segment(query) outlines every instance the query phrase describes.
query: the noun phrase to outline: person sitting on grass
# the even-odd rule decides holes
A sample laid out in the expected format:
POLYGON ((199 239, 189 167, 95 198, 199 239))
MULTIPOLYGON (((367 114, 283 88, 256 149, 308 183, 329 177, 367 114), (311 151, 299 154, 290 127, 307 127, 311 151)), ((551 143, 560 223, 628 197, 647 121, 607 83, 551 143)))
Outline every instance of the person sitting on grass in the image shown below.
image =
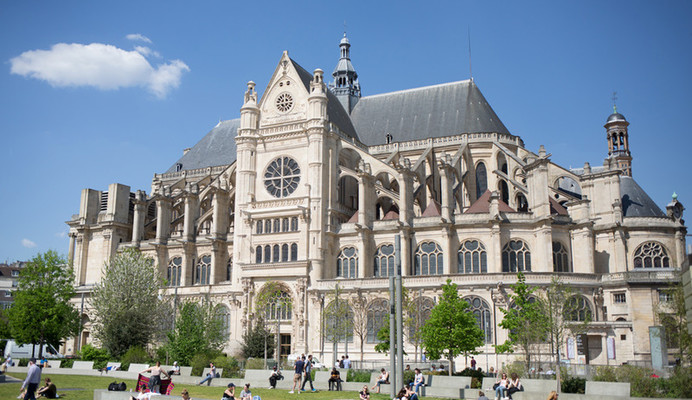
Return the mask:
POLYGON ((37 393, 40 399, 41 398, 53 399, 57 398, 57 390, 56 385, 52 382, 50 378, 46 378, 45 381, 45 386, 39 389, 38 389, 37 393))
POLYGON ((252 400, 252 394, 250 390, 250 385, 251 384, 247 383, 244 385, 244 389, 241 391, 240 396, 240 400, 252 400))
POLYGON ((222 400, 235 400, 235 386, 232 382, 227 385, 227 389, 224 391, 223 395, 222 400))
POLYGON ((181 392, 181 400, 190 400, 190 398, 188 390, 185 387, 181 392))
POLYGON ((367 384, 365 385, 359 393, 359 400, 370 400, 370 395, 367 384))
POLYGON ((410 382, 408 385, 406 385, 407 394, 406 394, 409 400, 417 400, 419 399, 418 395, 414 389, 413 390, 413 386, 410 382))
POLYGON ((403 387, 398 393, 396 397, 396 399, 401 400, 409 400, 407 393, 406 387, 403 387))

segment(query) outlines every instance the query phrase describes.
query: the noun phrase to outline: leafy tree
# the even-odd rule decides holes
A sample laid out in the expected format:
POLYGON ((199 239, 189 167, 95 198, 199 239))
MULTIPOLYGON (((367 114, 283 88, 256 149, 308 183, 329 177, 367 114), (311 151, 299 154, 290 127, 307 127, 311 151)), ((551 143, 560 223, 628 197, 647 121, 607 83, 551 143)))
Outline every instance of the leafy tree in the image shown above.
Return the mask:
POLYGON ((679 281, 668 288, 661 290, 662 295, 668 300, 659 302, 656 309, 657 316, 660 324, 664 326, 669 348, 678 348, 678 358, 682 361, 686 359, 692 362, 692 335, 688 329, 684 290, 681 278, 679 281))
POLYGON ((7 311, 5 310, 0 309, 0 337, 3 338, 10 338, 11 334, 9 322, 9 318, 7 314, 7 311))
MULTIPOLYGON (((65 258, 60 256, 54 250, 50 250, 45 253, 39 253, 27 263, 20 273, 18 285, 18 289, 14 292, 14 303, 7 313, 11 335, 20 344, 41 344, 48 343, 57 347, 61 339, 78 334, 80 318, 78 312, 69 301, 74 294, 73 279, 73 272, 65 258)), ((39 346, 39 357, 41 357, 43 346, 39 346)))
POLYGON ((145 347, 156 334, 166 330, 165 320, 171 313, 164 298, 159 298, 159 291, 163 282, 153 260, 144 256, 138 249, 128 249, 116 255, 105 265, 101 281, 96 284, 89 302, 93 312, 94 335, 110 353, 118 358, 132 346, 145 347))
POLYGON ((448 280, 442 287, 443 292, 437 305, 432 309, 430 317, 422 329, 422 344, 431 359, 436 359, 443 355, 449 360, 450 366, 449 371, 450 377, 454 368, 453 359, 459 355, 477 354, 475 349, 484 343, 484 332, 478 327, 475 316, 468 309, 470 304, 459 297, 457 285, 448 280))
POLYGON ((268 328, 263 324, 256 323, 254 326, 250 327, 242 337, 241 350, 243 357, 248 358, 263 358, 266 350, 267 357, 273 357, 275 347, 274 336, 268 328))
POLYGON ((524 274, 520 271, 517 275, 518 281, 511 286, 513 293, 509 295, 511 305, 507 309, 499 308, 504 316, 499 326, 509 331, 508 338, 504 343, 495 346, 497 352, 512 352, 518 347, 525 353, 525 371, 530 370, 532 356, 536 346, 545 341, 547 330, 547 320, 541 305, 534 293, 535 288, 526 285, 524 274))
POLYGON ((222 322, 216 318, 212 305, 206 300, 202 305, 192 301, 184 301, 179 308, 174 331, 168 333, 168 342, 167 347, 171 356, 185 365, 189 364, 194 354, 205 354, 212 355, 221 350, 224 340, 222 322))
MULTIPOLYGON (((377 333, 376 337, 378 341, 375 347, 375 350, 380 353, 388 353, 390 349, 390 324, 389 315, 387 315, 384 324, 381 329, 377 333)), ((405 355, 407 354, 404 350, 403 353, 405 355)), ((396 330, 395 332, 395 338, 396 336, 396 330)), ((394 350, 396 351, 396 347, 394 350)))
POLYGON ((548 340, 551 346, 551 353, 557 366, 556 369, 557 387, 561 387, 561 380, 562 380, 560 364, 560 349, 564 348, 568 336, 583 333, 591 319, 589 315, 585 316, 584 321, 570 321, 574 318, 569 318, 578 312, 578 302, 574 300, 577 293, 569 286, 563 283, 561 279, 557 276, 553 276, 550 287, 547 289, 545 298, 541 300, 539 312, 544 316, 541 323, 544 324, 548 340))
MULTIPOLYGON (((292 302, 290 298, 283 296, 282 288, 279 282, 275 281, 268 281, 262 288, 262 289, 255 298, 255 324, 264 326, 266 317, 268 316, 270 310, 274 310, 276 316, 275 337, 275 348, 280 349, 280 316, 283 310, 292 309, 292 302)), ((265 368, 266 366, 266 359, 269 353, 268 343, 265 353, 265 368)), ((280 355, 280 350, 277 351, 277 362, 280 355)))

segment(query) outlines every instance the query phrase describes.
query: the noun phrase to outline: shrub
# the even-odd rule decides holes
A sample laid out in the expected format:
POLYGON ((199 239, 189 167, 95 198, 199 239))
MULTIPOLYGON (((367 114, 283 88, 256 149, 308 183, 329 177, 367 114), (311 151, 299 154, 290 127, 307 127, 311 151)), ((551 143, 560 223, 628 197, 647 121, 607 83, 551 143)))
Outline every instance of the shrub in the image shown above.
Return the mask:
POLYGON ((121 370, 129 370, 129 365, 133 363, 148 363, 150 360, 150 356, 143 347, 137 346, 131 346, 125 353, 121 358, 121 370))
POLYGON ((248 358, 245 363, 245 369, 263 369, 264 367, 264 359, 256 358, 248 358))
POLYGON ((618 380, 616 375, 615 368, 610 366, 600 366, 596 368, 592 379, 595 381, 614 382, 618 380))
POLYGON ((240 378, 240 368, 238 360, 233 357, 227 357, 222 355, 217 357, 213 360, 215 367, 223 369, 222 377, 227 378, 240 378))
POLYGON ((93 369, 101 369, 105 367, 110 358, 110 353, 106 350, 97 348, 90 344, 84 345, 80 351, 81 359, 87 361, 94 361, 93 369))
POLYGON ((692 398, 692 385, 689 383, 692 382, 692 367, 687 367, 677 366, 668 381, 668 389, 666 393, 669 397, 682 398, 692 398))
POLYGON ((586 379, 582 378, 574 377, 567 377, 561 381, 561 386, 562 392, 566 393, 570 393, 585 394, 585 387, 586 379))
POLYGON ((617 382, 629 382, 631 387, 631 396, 636 397, 659 397, 657 387, 658 383, 654 381, 660 378, 650 378, 654 371, 649 368, 640 367, 629 365, 622 365, 616 369, 617 382))
POLYGON ((504 367, 500 373, 503 372, 507 374, 507 376, 511 376, 512 373, 516 373, 519 377, 525 377, 526 375, 525 364, 523 361, 516 361, 512 363, 504 366, 504 367))
POLYGON ((219 354, 198 353, 193 356, 191 360, 192 372, 192 376, 201 376, 204 369, 205 368, 209 367, 209 363, 214 361, 214 360, 219 354))
POLYGON ((371 370, 362 370, 348 369, 346 381, 351 382, 370 382, 371 374, 371 370))
POLYGON ((472 377, 470 387, 473 388, 478 388, 478 389, 482 388, 482 381, 485 375, 482 371, 477 369, 466 368, 459 373, 454 375, 463 376, 468 376, 472 377))
POLYGON ((63 358, 65 359, 61 359, 60 369, 61 368, 70 368, 72 367, 75 360, 74 358, 63 358))

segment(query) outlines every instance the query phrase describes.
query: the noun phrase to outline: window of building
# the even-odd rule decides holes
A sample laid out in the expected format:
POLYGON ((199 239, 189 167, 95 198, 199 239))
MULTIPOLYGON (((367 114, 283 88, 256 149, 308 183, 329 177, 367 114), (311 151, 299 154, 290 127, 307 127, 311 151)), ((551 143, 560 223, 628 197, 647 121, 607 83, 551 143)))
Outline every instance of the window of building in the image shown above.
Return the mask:
POLYGON ((627 339, 627 335, 626 334, 622 334, 621 336, 620 334, 620 339, 621 341, 625 341, 627 339))
POLYGON ((476 273, 487 273, 487 253, 484 245, 480 241, 474 240, 467 240, 460 245, 458 252, 458 273, 463 273, 467 274, 476 273))
POLYGON ((357 278, 358 270, 358 258, 357 249, 354 247, 347 247, 342 249, 337 258, 337 277, 346 278, 357 278))
POLYGON ((195 275, 195 283, 204 285, 209 284, 210 279, 211 265, 211 255, 203 255, 198 261, 196 268, 195 275))
POLYGON ((410 337, 414 337, 422 328, 430 317, 432 309, 435 305, 433 299, 425 296, 412 294, 413 298, 411 300, 411 305, 408 312, 411 319, 410 329, 409 333, 410 337))
POLYGON ((424 242, 419 245, 416 251, 414 263, 414 268, 413 275, 441 275, 443 272, 443 256, 441 247, 436 243, 431 241, 429 242, 424 242))
POLYGON ((484 332, 485 343, 492 343, 492 324, 490 308, 488 302, 477 296, 471 296, 464 298, 470 305, 469 309, 474 315, 476 319, 478 327, 484 332))
POLYGON ((480 198, 484 194, 487 189, 487 171, 485 166, 483 162, 479 162, 476 167, 476 199, 480 198))
POLYGON ((173 257, 169 262, 167 270, 167 277, 168 285, 172 287, 175 286, 180 286, 182 269, 182 257, 173 257))
POLYGON ((267 320, 292 320, 292 300, 289 294, 285 291, 281 291, 276 293, 269 301, 266 314, 267 320))
POLYGON ((287 262, 289 258, 289 248, 288 244, 283 244, 281 247, 281 261, 283 262, 287 262))
POLYGON ((287 218, 283 218, 282 221, 282 232, 288 232, 289 230, 289 219, 287 218))
POLYGON ((296 217, 292 217, 291 220, 291 231, 298 231, 298 218, 296 217))
POLYGON ((377 334, 388 319, 389 309, 389 302, 385 299, 375 299, 369 305, 367 313, 367 334, 366 343, 378 343, 377 334))
POLYGON ((273 232, 277 233, 281 232, 280 225, 280 219, 274 219, 273 222, 273 232))
POLYGON ((226 268, 226 281, 231 281, 232 279, 232 266, 233 264, 232 257, 229 257, 226 268))
POLYGON ((16 287, 14 288, 18 287, 18 281, 16 280, 12 280, 12 287, 16 287))
POLYGON ((256 222, 256 234, 262 234, 263 232, 263 220, 262 222, 261 220, 256 222))
POLYGON ((592 320, 592 313, 590 305, 587 299, 583 296, 579 295, 575 295, 568 299, 565 306, 565 312, 564 317, 566 321, 574 321, 579 322, 588 321, 592 320))
POLYGON ((669 291, 665 290, 660 290, 658 291, 659 303, 672 303, 673 301, 673 295, 674 294, 669 291))
POLYGON ((225 338, 228 339, 230 335, 230 313, 229 309, 224 305, 220 304, 215 307, 215 317, 220 323, 222 328, 222 332, 225 338))
POLYGON ((622 304, 626 303, 626 294, 624 293, 614 293, 613 296, 613 302, 616 304, 622 304))
POLYGON ((503 247, 502 258, 502 264, 503 272, 531 271, 531 258, 530 251, 527 244, 521 240, 511 240, 503 247))
POLYGON ((646 242, 639 246, 634 253, 634 268, 670 268, 670 261, 665 248, 660 243, 654 242, 646 242))
POLYGON ((11 276, 14 277, 18 277, 19 275, 19 271, 17 270, 12 270, 11 272, 11 276))
POLYGON ((271 246, 269 245, 265 245, 264 248, 264 255, 263 262, 265 263, 269 263, 271 259, 271 246))
POLYGON ((354 338, 353 331, 353 318, 354 314, 346 299, 341 299, 337 302, 336 300, 332 301, 325 307, 326 317, 324 321, 324 331, 325 339, 329 342, 337 342, 341 343, 345 341, 352 343, 354 338))
POLYGON ((561 242, 555 241, 552 243, 553 249, 553 264, 554 272, 571 272, 569 260, 569 255, 567 250, 565 246, 563 246, 561 242))
POLYGON ((280 248, 278 244, 274 244, 272 250, 272 262, 277 263, 275 262, 279 262, 279 250, 280 248))
POLYGON ((526 198, 522 193, 518 193, 516 197, 517 209, 518 212, 528 212, 529 207, 528 206, 528 202, 526 198))
POLYGON ((294 244, 291 244, 291 261, 297 261, 298 257, 298 246, 296 243, 292 243, 294 244))
POLYGON ((374 277, 385 277, 394 275, 395 261, 394 250, 394 246, 390 244, 386 245, 382 245, 376 250, 374 262, 374 277))
POLYGON ((255 263, 260 264, 258 263, 262 263, 262 248, 261 246, 257 246, 255 249, 255 263))

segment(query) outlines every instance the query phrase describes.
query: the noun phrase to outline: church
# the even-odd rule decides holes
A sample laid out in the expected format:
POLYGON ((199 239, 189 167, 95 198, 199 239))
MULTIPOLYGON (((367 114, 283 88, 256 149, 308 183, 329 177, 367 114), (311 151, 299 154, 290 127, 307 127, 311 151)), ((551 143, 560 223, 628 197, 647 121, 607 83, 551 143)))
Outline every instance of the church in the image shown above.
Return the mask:
MULTIPOLYGON (((670 299, 664 290, 686 263, 683 205, 674 197, 663 211, 633 179, 634 162, 629 144, 628 120, 616 110, 605 118, 602 164, 569 169, 556 163, 542 146, 533 152, 504 125, 472 79, 362 97, 357 73, 350 59, 350 43, 345 33, 339 44, 340 57, 330 78, 319 68, 310 73, 284 52, 263 94, 249 81, 238 119, 222 121, 179 157, 173 156, 170 169, 154 175, 150 193, 115 183, 102 190, 83 189, 78 214, 68 221, 70 240, 68 256, 74 267, 77 293, 75 304, 83 310, 83 331, 66 346, 75 351, 91 340, 88 296, 106 261, 124 248, 134 247, 153 258, 167 284, 166 292, 179 299, 210 299, 225 326, 227 354, 237 354, 242 335, 263 312, 273 333, 278 329, 281 355, 310 352, 330 364, 333 344, 325 326, 333 322, 324 317, 337 284, 348 308, 363 310, 362 326, 337 345, 339 355, 348 353, 352 360, 383 360, 388 356, 375 352, 376 336, 389 314, 389 276, 395 273, 395 250, 400 251, 402 281, 424 322, 448 279, 457 284, 485 335, 485 345, 477 349, 478 366, 486 370, 522 356, 518 353, 496 356, 492 345, 506 341, 500 309, 513 306, 508 295, 519 271, 524 271, 527 283, 544 292, 556 274, 576 292, 574 320, 590 319, 586 333, 569 340, 560 352, 566 363, 602 365, 651 360, 649 327, 658 324, 656 309, 670 299), (271 286, 275 294, 263 310, 257 305, 261 292, 271 286)), ((404 348, 412 360, 418 349, 409 334, 404 348)))

